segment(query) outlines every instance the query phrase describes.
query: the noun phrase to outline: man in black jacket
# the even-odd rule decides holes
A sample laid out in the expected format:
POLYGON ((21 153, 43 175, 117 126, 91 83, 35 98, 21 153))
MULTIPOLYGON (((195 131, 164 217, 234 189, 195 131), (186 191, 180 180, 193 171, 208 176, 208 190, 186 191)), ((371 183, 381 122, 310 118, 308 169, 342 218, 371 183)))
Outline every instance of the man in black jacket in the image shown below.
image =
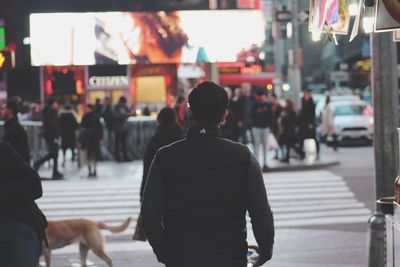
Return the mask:
POLYGON ((181 267, 185 266, 198 267, 246 267, 248 246, 246 240, 246 211, 250 215, 254 234, 260 249, 259 254, 254 266, 260 266, 271 258, 274 239, 273 216, 268 202, 261 169, 256 159, 246 146, 222 138, 219 127, 227 116, 228 99, 225 90, 220 86, 211 82, 204 82, 195 87, 189 97, 190 113, 192 125, 186 138, 161 149, 156 154, 150 169, 144 195, 141 212, 144 228, 150 243, 159 261, 164 263, 167 267, 181 267))
POLYGON ((25 162, 15 152, 8 144, 0 141, 0 247, 0 254, 1 266, 14 267, 35 267, 41 253, 42 243, 47 222, 45 217, 36 205, 34 201, 42 196, 42 190, 40 178, 36 172, 25 162))
POLYGON ((63 175, 58 171, 58 160, 59 144, 60 130, 58 112, 58 101, 54 98, 51 97, 47 99, 46 107, 43 110, 43 136, 46 142, 48 148, 48 152, 45 156, 38 160, 34 164, 34 169, 38 170, 43 163, 51 159, 53 160, 53 172, 52 179, 62 179, 63 175))
POLYGON ((18 114, 18 104, 14 101, 9 100, 3 105, 2 110, 2 118, 5 120, 4 129, 3 141, 9 144, 24 161, 29 164, 30 162, 30 152, 28 142, 28 138, 26 130, 23 128, 19 122, 17 114, 18 114))

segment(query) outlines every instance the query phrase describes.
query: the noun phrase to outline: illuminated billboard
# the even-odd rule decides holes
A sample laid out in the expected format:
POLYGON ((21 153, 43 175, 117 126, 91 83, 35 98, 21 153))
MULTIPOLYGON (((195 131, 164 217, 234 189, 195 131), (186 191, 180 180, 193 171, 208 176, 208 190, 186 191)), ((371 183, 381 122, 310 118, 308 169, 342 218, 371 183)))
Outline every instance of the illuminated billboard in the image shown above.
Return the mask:
POLYGON ((144 12, 68 13, 46 13, 30 14, 31 61, 33 66, 50 65, 83 65, 153 63, 183 63, 206 62, 234 62, 240 52, 256 45, 261 45, 265 38, 264 20, 260 10, 231 10, 219 11, 192 11, 158 12, 153 13, 144 12))

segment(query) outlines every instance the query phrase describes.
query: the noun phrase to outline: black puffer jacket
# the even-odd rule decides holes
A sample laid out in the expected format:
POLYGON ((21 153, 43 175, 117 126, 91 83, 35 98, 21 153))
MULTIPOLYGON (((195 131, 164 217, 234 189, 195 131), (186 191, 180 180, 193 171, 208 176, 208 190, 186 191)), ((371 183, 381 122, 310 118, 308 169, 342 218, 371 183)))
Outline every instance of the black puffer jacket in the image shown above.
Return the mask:
POLYGON ((163 126, 158 127, 156 132, 147 145, 143 160, 143 177, 141 187, 141 198, 142 198, 147 178, 148 173, 155 154, 161 147, 168 145, 183 138, 184 137, 183 130, 177 125, 166 127, 161 127, 163 126))
POLYGON ((29 164, 30 160, 30 151, 28 142, 28 138, 26 130, 22 127, 17 118, 13 118, 13 119, 6 121, 4 126, 5 130, 3 137, 3 141, 9 144, 16 152, 21 158, 25 160, 25 162, 29 164))
POLYGON ((34 201, 42 196, 42 188, 40 179, 37 173, 26 163, 21 159, 9 145, 0 141, 0 215, 18 221, 27 225, 33 229, 40 239, 44 237, 44 231, 47 226, 47 220, 34 201))

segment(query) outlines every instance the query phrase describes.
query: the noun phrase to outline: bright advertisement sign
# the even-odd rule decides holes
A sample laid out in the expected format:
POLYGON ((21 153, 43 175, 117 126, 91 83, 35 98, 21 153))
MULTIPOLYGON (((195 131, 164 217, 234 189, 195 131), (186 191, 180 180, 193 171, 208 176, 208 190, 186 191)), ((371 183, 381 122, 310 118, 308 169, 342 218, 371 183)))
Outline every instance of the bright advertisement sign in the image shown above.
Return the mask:
POLYGON ((163 63, 225 62, 236 62, 238 53, 255 45, 260 46, 265 38, 264 20, 260 10, 231 10, 219 11, 188 11, 145 13, 110 12, 102 13, 63 13, 31 14, 30 19, 31 61, 33 66, 50 65, 85 65, 108 64, 163 63))

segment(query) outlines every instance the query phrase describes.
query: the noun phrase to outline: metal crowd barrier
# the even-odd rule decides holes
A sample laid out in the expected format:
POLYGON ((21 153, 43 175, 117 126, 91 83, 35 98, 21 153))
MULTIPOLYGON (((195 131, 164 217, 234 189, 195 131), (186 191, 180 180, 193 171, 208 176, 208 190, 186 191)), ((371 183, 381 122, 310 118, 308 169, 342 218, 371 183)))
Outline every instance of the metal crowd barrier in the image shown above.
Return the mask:
MULTIPOLYGON (((157 123, 155 118, 151 117, 130 117, 128 120, 128 135, 127 140, 128 152, 133 159, 142 159, 147 144, 156 131, 157 127, 157 123)), ((38 158, 45 154, 47 150, 46 145, 44 140, 41 136, 41 130, 42 122, 34 121, 20 121, 27 131, 28 135, 28 141, 30 146, 31 156, 33 160, 38 158)), ((4 122, 0 120, 0 139, 3 135, 4 130, 3 128, 4 122)), ((114 144, 112 141, 112 148, 114 144)), ((105 144, 108 142, 104 142, 105 144)))

